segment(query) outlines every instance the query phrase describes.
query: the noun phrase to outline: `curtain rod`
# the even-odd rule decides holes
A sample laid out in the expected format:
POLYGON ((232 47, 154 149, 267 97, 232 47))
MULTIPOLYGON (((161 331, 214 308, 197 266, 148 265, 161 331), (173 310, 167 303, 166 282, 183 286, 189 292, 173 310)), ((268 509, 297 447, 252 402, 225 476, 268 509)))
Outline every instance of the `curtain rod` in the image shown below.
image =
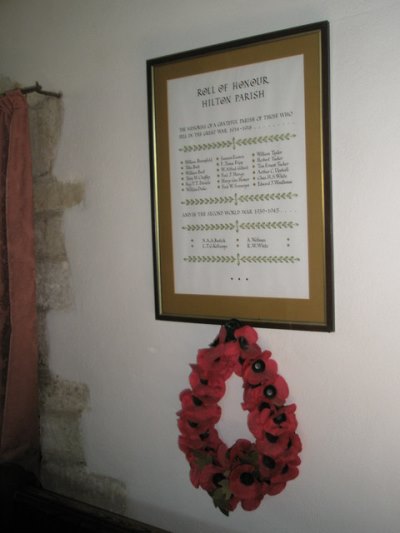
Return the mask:
MULTIPOLYGON (((43 90, 41 85, 37 82, 36 81, 35 85, 22 88, 19 90, 24 94, 26 94, 34 92, 47 96, 55 97, 57 98, 61 98, 63 93, 59 92, 58 93, 49 91, 43 90)), ((2 96, 8 93, 10 91, 6 91, 6 92, 0 94, 0 96, 2 96)))
POLYGON ((23 94, 27 94, 32 92, 36 92, 43 95, 50 96, 58 98, 62 98, 62 93, 60 92, 57 93, 44 90, 43 90, 41 85, 36 81, 35 85, 27 87, 20 89, 23 94))

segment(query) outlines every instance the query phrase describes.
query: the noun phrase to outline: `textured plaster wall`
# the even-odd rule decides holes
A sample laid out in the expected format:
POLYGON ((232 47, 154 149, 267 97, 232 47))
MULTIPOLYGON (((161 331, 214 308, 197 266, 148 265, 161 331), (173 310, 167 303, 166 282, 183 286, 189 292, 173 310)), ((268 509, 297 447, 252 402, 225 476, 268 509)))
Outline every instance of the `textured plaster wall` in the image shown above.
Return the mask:
POLYGON ((61 183, 53 174, 53 165, 62 126, 63 108, 61 100, 31 93, 28 97, 32 151, 32 168, 34 184, 35 241, 40 368, 40 410, 42 459, 40 476, 42 485, 48 489, 117 512, 125 512, 125 489, 122 482, 109 477, 95 474, 87 468, 81 433, 81 414, 89 406, 89 389, 85 384, 64 379, 50 371, 49 362, 50 356, 47 339, 47 313, 52 310, 68 309, 74 304, 69 263, 65 245, 63 226, 63 216, 65 210, 82 203, 84 196, 84 187, 80 182, 61 183))
MULTIPOLYGON (((1 70, 26 85, 38 79, 46 88, 64 91, 64 122, 54 171, 61 181, 85 182, 85 206, 67 210, 63 216, 74 298, 70 308, 48 313, 48 335, 51 370, 65 379, 89 384, 91 401, 82 418, 83 444, 89 470, 127 484, 128 514, 176 532, 322 533, 398 533, 400 474, 396 459, 400 437, 397 410, 400 400, 399 260, 398 199, 400 194, 398 145, 400 108, 399 22, 400 2, 392 0, 201 0, 4 0, 0 4, 1 70), (238 511, 228 519, 213 509, 208 495, 195 490, 189 483, 187 464, 176 446, 177 432, 175 422, 179 391, 186 386, 189 367, 198 349, 213 339, 216 328, 206 325, 160 322, 154 321, 146 99, 145 60, 161 55, 325 19, 331 22, 333 206, 335 258, 336 332, 331 334, 259 330, 261 343, 272 351, 290 385, 291 397, 298 405, 299 429, 304 445, 301 475, 279 496, 267 500, 253 513, 238 511)), ((244 420, 240 410, 240 382, 231 386, 221 431, 228 441, 244 434, 244 420)))

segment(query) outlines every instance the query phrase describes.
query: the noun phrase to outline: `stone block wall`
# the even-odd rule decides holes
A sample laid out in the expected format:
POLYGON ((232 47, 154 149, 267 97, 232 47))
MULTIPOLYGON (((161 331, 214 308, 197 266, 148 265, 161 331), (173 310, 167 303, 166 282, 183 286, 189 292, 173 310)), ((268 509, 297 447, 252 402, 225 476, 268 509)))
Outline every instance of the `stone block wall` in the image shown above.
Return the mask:
MULTIPOLYGON (((29 102, 34 196, 36 269, 39 356, 40 410, 42 462, 41 471, 41 481, 44 488, 123 515, 126 505, 126 492, 124 484, 118 480, 90 472, 86 464, 81 435, 80 422, 83 411, 87 408, 90 396, 87 385, 62 379, 51 372, 49 366, 51 355, 48 348, 46 314, 50 311, 66 309, 73 304, 73 289, 63 230, 63 214, 65 210, 82 202, 84 198, 84 187, 82 183, 60 182, 53 174, 53 165, 61 131, 63 112, 62 100, 33 93, 27 96, 29 102)), ((0 75, 0 93, 15 86, 8 78, 0 75)))

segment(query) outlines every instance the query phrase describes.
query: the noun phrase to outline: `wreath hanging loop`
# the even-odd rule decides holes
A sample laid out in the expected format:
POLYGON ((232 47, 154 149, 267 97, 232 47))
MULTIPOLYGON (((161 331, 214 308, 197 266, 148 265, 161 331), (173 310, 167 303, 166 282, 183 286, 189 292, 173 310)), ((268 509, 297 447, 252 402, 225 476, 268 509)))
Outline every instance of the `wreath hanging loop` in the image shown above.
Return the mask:
POLYGON ((256 509, 266 495, 275 495, 283 491, 288 481, 297 477, 299 473, 301 442, 297 433, 296 404, 285 404, 290 391, 285 380, 278 372, 278 366, 268 350, 262 351, 257 343, 258 333, 251 327, 233 319, 221 327, 217 337, 209 347, 198 351, 196 364, 191 365, 192 370, 189 379, 190 387, 180 393, 181 409, 177 414, 180 433, 178 443, 190 466, 190 478, 193 485, 208 492, 217 508, 227 515, 240 503, 243 509, 249 511, 256 509), (243 397, 242 408, 248 412, 248 428, 255 438, 254 442, 239 438, 229 449, 220 438, 215 426, 221 418, 221 408, 218 403, 225 394, 227 381, 234 373, 243 379, 243 397))

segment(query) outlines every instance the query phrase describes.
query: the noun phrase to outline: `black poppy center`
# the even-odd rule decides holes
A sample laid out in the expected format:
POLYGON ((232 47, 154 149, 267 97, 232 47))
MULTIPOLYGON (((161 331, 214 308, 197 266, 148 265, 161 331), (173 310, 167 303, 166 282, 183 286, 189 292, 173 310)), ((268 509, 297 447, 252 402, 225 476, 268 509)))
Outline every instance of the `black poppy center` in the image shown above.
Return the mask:
POLYGON ((239 344, 242 349, 245 350, 248 348, 249 344, 246 338, 244 337, 240 337, 239 340, 239 344))
POLYGON ((264 388, 264 393, 265 397, 269 398, 273 398, 276 396, 277 392, 276 388, 272 385, 268 385, 268 386, 264 388))
POLYGON ((274 435, 267 432, 265 434, 266 439, 271 443, 276 443, 279 439, 279 437, 274 435))
POLYGON ((252 370, 256 373, 260 373, 264 371, 265 369, 265 364, 263 360, 259 359, 260 360, 256 360, 252 365, 252 370))
POLYGON ((286 415, 283 413, 281 413, 281 414, 274 418, 274 422, 279 425, 280 424, 286 421, 286 415))
POLYGON ((224 480, 225 479, 224 475, 220 473, 217 473, 213 475, 212 481, 214 485, 218 486, 220 482, 224 480))
POLYGON ((286 474, 289 470, 289 466, 286 464, 282 469, 281 473, 284 474, 286 474))
POLYGON ((199 436, 202 441, 206 440, 209 436, 209 432, 207 431, 203 433, 199 435, 199 436))
POLYGON ((260 412, 267 408, 270 409, 270 404, 266 402, 262 402, 259 406, 258 409, 260 412))
POLYGON ((194 428, 198 427, 198 423, 191 421, 188 422, 188 423, 191 428, 194 428))
POLYGON ((244 485, 248 486, 252 485, 254 481, 254 477, 252 473, 248 472, 243 472, 240 476, 240 482, 244 485))
POLYGON ((195 406, 201 406, 203 404, 202 400, 198 398, 195 396, 194 395, 192 399, 195 406))
POLYGON ((208 385, 208 380, 206 379, 200 379, 200 383, 203 385, 208 385))
POLYGON ((275 468, 276 464, 275 460, 272 457, 264 455, 262 460, 265 467, 271 469, 275 468))

